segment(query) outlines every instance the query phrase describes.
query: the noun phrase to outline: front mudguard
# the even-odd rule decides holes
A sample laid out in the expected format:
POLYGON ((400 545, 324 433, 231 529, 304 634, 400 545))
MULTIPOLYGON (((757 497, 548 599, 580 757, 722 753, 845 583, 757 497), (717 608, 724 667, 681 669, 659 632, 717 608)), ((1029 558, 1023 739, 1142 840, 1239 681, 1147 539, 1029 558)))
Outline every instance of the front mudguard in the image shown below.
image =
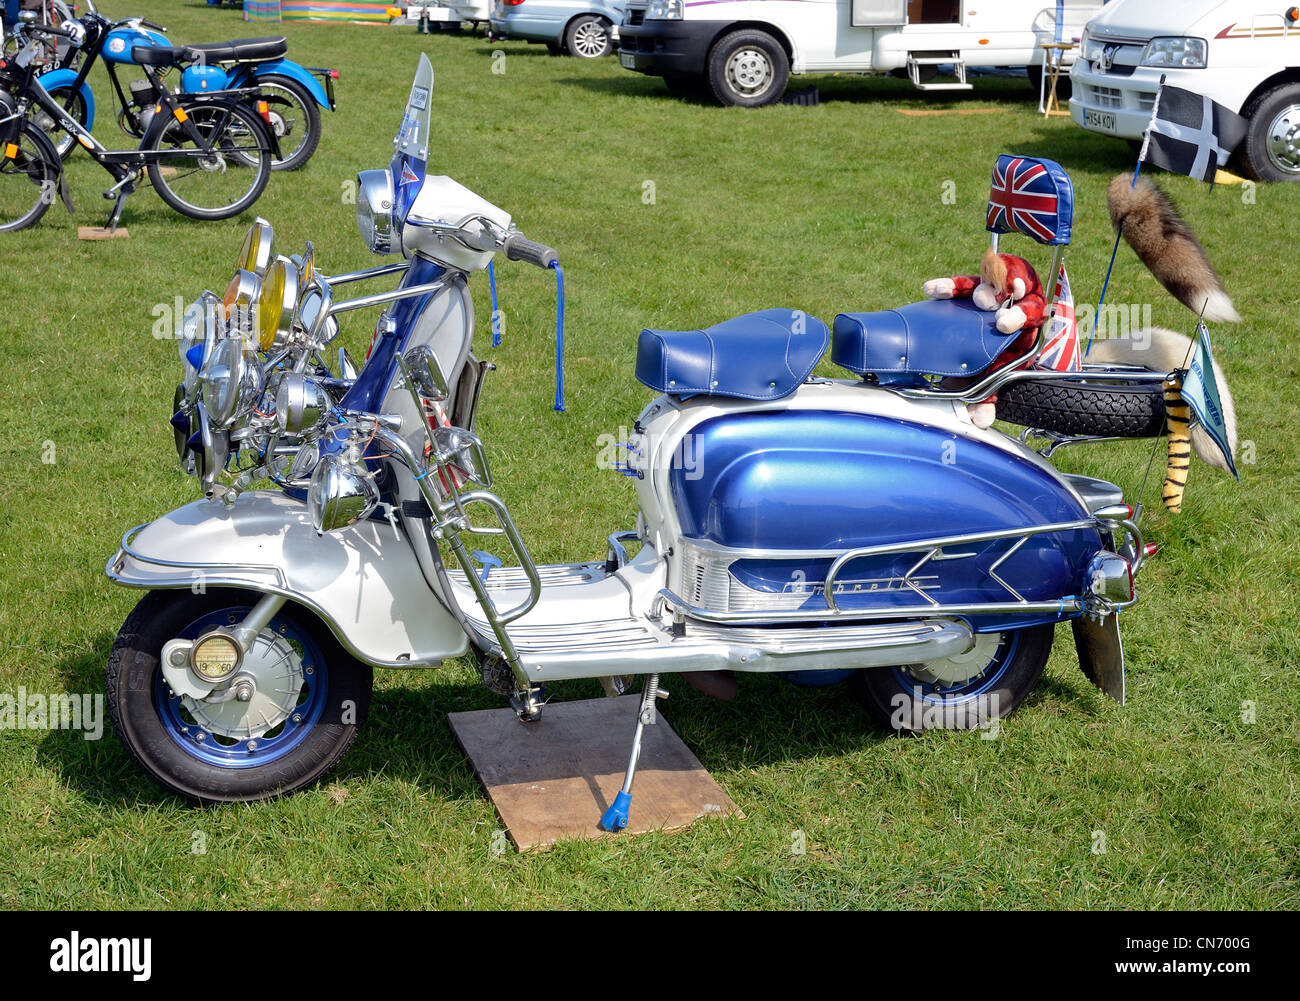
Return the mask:
POLYGON ((374 667, 429 667, 467 652, 468 642, 463 630, 430 589, 409 544, 389 523, 369 520, 339 532, 318 535, 311 524, 305 504, 277 491, 258 491, 241 494, 232 506, 200 499, 130 532, 105 568, 110 579, 126 586, 149 589, 235 587, 284 595, 316 613, 352 655, 374 667))
MULTIPOLYGON (((39 78, 39 82, 47 92, 51 92, 60 87, 70 87, 77 82, 78 73, 68 69, 57 69, 44 74, 39 78)), ((86 110, 85 128, 89 131, 93 131, 96 110, 94 96, 88 84, 83 82, 79 88, 79 92, 83 100, 86 110)))
POLYGON ((283 59, 253 64, 241 64, 231 71, 230 75, 232 86, 243 87, 253 85, 262 78, 276 76, 284 77, 302 85, 321 107, 332 110, 334 106, 321 83, 315 76, 297 63, 283 59))

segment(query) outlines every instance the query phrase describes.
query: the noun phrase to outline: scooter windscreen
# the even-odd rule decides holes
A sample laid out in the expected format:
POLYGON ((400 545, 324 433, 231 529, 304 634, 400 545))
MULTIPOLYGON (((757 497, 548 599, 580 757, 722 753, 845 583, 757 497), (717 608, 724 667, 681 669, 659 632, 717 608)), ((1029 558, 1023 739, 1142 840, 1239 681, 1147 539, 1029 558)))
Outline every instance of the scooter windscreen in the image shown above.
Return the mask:
POLYGON ((431 97, 434 81, 433 70, 427 55, 421 54, 411 90, 395 140, 396 151, 389 168, 393 177, 395 233, 400 231, 426 177, 427 167, 431 97))

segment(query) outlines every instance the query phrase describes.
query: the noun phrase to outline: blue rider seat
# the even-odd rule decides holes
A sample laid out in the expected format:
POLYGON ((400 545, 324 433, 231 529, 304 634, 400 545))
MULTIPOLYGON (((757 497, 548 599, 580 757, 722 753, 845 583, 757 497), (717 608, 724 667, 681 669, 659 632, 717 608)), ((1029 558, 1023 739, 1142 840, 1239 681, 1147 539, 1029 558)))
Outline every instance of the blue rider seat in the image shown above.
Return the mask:
POLYGON ((638 380, 655 391, 687 398, 701 394, 763 401, 778 400, 796 391, 826 352, 829 336, 827 324, 799 310, 770 309, 739 316, 702 330, 681 331, 643 330, 639 336, 635 373, 638 380))
POLYGON ((839 314, 835 320, 831 358, 836 364, 860 375, 875 374, 883 384, 920 383, 920 376, 975 376, 985 371, 1019 335, 1019 330, 1006 335, 997 329, 995 312, 978 310, 969 299, 926 300, 884 311, 839 314))

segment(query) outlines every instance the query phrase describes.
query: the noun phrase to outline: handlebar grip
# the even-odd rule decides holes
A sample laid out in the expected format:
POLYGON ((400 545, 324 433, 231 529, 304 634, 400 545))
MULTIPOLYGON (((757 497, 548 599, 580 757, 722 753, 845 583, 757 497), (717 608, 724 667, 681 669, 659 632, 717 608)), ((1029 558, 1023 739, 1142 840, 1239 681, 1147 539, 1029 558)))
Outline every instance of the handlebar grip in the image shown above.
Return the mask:
POLYGON ((168 29, 165 27, 145 19, 140 19, 140 24, 151 29, 164 33, 166 33, 168 29))
POLYGON ((554 264, 558 263, 558 254, 553 248, 527 239, 521 234, 511 234, 504 242, 504 248, 507 258, 511 260, 529 263, 543 269, 549 269, 554 264))

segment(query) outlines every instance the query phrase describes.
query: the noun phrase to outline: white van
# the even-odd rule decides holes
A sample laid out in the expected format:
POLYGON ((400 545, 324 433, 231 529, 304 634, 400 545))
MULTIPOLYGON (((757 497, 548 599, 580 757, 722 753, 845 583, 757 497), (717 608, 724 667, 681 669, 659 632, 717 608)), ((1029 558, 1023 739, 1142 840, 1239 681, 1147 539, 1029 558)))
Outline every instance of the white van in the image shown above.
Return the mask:
POLYGON ((1163 0, 1114 0, 1088 23, 1081 43, 1081 55, 1070 70, 1073 87, 1070 109, 1072 120, 1087 130, 1135 141, 1143 137, 1162 74, 1168 84, 1204 95, 1249 119, 1249 132, 1238 153, 1246 168, 1261 180, 1300 180, 1300 9, 1288 3, 1259 0, 1183 0, 1175 5, 1163 0))
MULTIPOLYGON (((625 68, 663 77, 673 93, 708 92, 724 105, 761 106, 779 100, 791 74, 890 71, 907 76, 922 89, 968 89, 967 67, 1028 67, 1031 81, 1038 84, 1045 54, 1040 43, 1077 38, 1088 19, 1101 9, 1102 0, 1059 3, 1048 0, 630 0, 620 30, 620 62, 625 68), (955 83, 932 82, 940 65, 954 66, 955 83)), ((1074 52, 1067 52, 1062 63, 1068 67, 1074 52)))

